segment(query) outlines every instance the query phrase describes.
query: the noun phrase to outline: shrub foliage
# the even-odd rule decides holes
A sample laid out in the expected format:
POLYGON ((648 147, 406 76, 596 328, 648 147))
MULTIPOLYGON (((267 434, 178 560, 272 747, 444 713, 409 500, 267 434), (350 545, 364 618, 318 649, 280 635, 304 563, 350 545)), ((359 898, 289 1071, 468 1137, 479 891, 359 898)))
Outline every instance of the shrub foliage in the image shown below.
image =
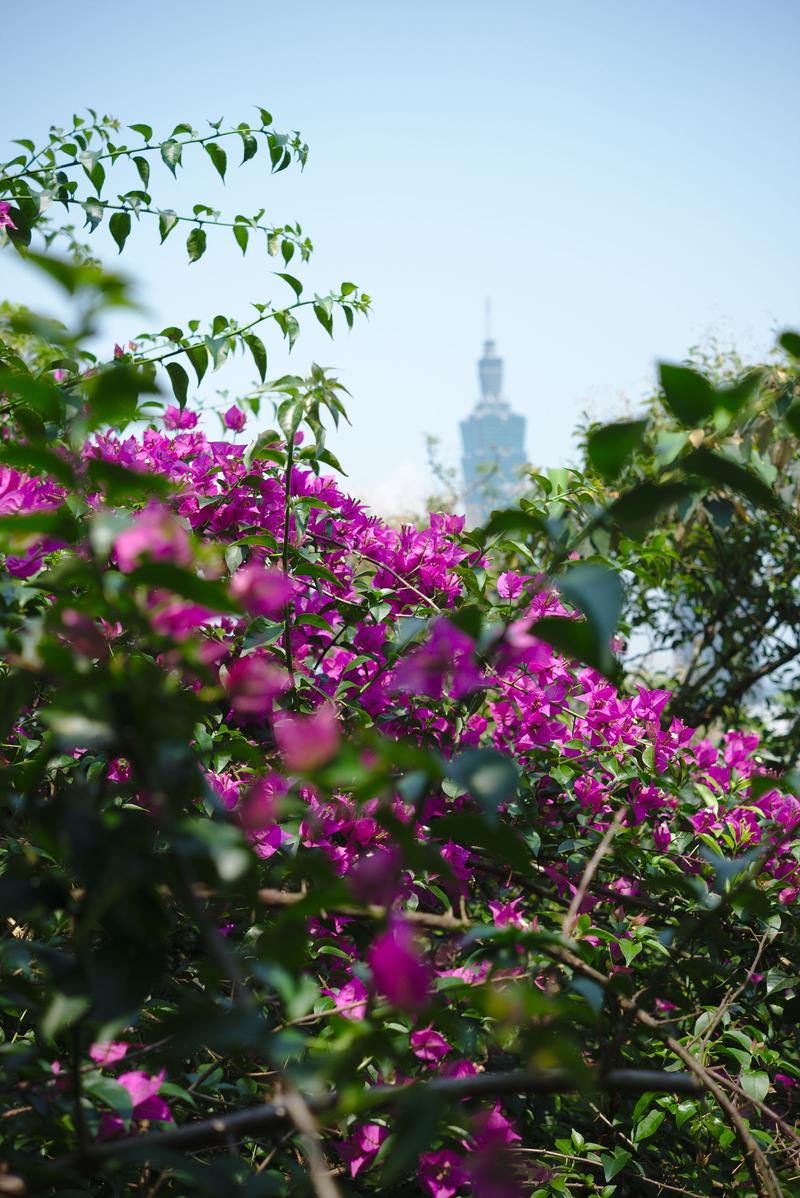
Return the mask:
MULTIPOLYGON (((760 755, 758 734, 720 726, 733 700, 706 661, 722 644, 711 626, 677 698, 625 671, 620 634, 640 624, 647 595, 667 638, 671 605, 707 616, 677 585, 707 585, 706 554, 734 528, 741 589, 753 529, 772 577, 789 574, 798 512, 773 446, 794 432, 793 365, 721 381, 686 367, 662 366, 660 402, 643 419, 589 429, 586 471, 538 476, 518 508, 495 512, 485 527, 466 532, 460 517, 433 515, 424 527, 390 528, 339 487, 324 430, 346 416, 344 387, 321 367, 266 383, 269 335, 295 342, 306 314, 331 331, 370 306, 353 283, 308 299, 296 276, 275 272, 291 303, 259 301, 254 318, 164 328, 98 359, 89 349, 103 316, 130 301, 125 280, 102 267, 55 212, 82 211, 90 234, 105 222, 121 252, 138 221, 167 238, 180 224, 193 263, 214 235, 304 261, 312 250, 299 225, 264 226, 262 213, 227 221, 202 203, 181 214, 157 207, 150 178, 203 153, 223 179, 234 149, 275 171, 306 162, 300 135, 279 135, 263 109, 258 123, 198 132, 183 122, 161 141, 149 126, 78 117, 40 148, 26 139, 0 173, 0 224, 10 247, 65 292, 70 324, 11 305, 2 310, 0 456, 2 815, 0 1049, 1 1193, 108 1194, 356 1194, 507 1195, 792 1194, 796 1170, 798 863, 796 777, 779 758, 760 755), (258 382, 222 414, 220 434, 194 401, 195 384, 236 352, 250 353, 258 382), (275 426, 248 437, 247 426, 271 400, 275 426), (136 171, 136 187, 107 198, 124 172, 136 171)), ((751 671, 774 632, 729 621, 738 601, 717 582, 718 624, 751 671)))

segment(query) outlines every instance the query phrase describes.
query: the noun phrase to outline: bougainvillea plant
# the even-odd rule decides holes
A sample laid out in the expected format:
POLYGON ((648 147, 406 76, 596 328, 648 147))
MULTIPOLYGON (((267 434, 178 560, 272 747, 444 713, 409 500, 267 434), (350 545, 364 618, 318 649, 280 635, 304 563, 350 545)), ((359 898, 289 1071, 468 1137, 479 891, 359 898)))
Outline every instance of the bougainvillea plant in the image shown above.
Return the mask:
MULTIPOLYGON (((75 315, 71 327, 10 306, 0 344, 0 464, 2 767, 0 1194, 248 1194, 511 1196, 797 1193, 798 841, 794 775, 768 773, 748 730, 696 730, 664 715, 669 693, 628 684, 618 661, 623 582, 610 564, 617 539, 641 536, 663 510, 721 492, 797 521, 796 511, 734 453, 741 421, 767 401, 755 375, 725 389, 680 368, 664 369, 665 400, 690 432, 672 457, 655 454, 651 476, 604 496, 584 479, 538 480, 536 494, 469 533, 456 515, 394 530, 338 485, 324 427, 345 416, 343 387, 320 367, 265 385, 266 348, 253 325, 296 339, 302 284, 291 275, 292 308, 262 304, 249 325, 218 316, 209 332, 173 327, 96 359, 86 346, 107 308, 127 302, 125 283, 96 264, 67 229, 69 256, 59 256, 53 205, 81 206, 91 232, 107 217, 121 251, 134 220, 154 216, 164 238, 182 217, 159 210, 148 190, 153 159, 174 172, 193 146, 224 176, 232 140, 249 160, 265 145, 273 170, 307 154, 300 137, 280 137, 263 111, 260 124, 199 134, 183 123, 162 143, 142 124, 129 148, 114 121, 77 121, 39 150, 29 141, 0 174, 0 221, 12 246, 65 290, 75 315), (204 431, 190 379, 247 346, 275 412, 275 428, 256 430, 249 396, 225 409, 221 436, 204 431), (102 199, 110 168, 136 168, 143 188, 102 199), (697 446, 698 403, 710 430, 697 446)), ((595 469, 613 481, 644 437, 639 423, 594 429, 588 448, 595 469)), ((369 305, 361 290, 350 284, 307 304, 326 329, 369 305)), ((258 218, 230 222, 240 249, 258 233, 289 262, 302 235, 295 225, 261 231, 258 218)), ((189 258, 203 252, 207 227, 226 223, 199 204, 190 218, 189 258)))

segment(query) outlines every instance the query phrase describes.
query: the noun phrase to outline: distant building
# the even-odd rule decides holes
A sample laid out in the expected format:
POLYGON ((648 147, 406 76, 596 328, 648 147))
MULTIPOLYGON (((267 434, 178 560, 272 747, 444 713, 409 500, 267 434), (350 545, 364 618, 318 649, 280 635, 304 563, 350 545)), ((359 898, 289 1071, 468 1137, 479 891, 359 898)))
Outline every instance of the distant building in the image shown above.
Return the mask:
POLYGON ((512 412, 502 393, 503 359, 496 355, 495 343, 488 334, 478 366, 481 395, 471 415, 460 424, 463 448, 463 471, 465 486, 467 525, 475 526, 485 522, 492 510, 513 504, 521 489, 521 470, 526 465, 525 442, 525 417, 512 412))

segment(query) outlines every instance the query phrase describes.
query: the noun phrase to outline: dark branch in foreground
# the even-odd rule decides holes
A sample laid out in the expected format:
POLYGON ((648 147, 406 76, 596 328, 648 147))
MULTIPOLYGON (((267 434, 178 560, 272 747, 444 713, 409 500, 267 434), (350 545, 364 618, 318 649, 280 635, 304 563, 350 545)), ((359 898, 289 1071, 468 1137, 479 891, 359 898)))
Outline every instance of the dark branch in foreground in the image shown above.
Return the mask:
MULTIPOLYGON (((461 1078, 439 1078, 427 1083, 409 1083, 369 1088, 363 1095, 365 1113, 390 1108, 411 1090, 417 1089, 452 1101, 524 1093, 562 1093, 592 1089, 619 1094, 663 1093, 680 1094, 700 1094, 706 1087, 689 1073, 615 1068, 602 1076, 590 1073, 585 1080, 561 1070, 531 1071, 523 1070, 475 1075, 461 1078)), ((94 1145, 83 1153, 75 1153, 52 1162, 53 1169, 97 1167, 126 1154, 146 1161, 148 1154, 166 1151, 191 1152, 252 1137, 293 1126, 285 1102, 266 1103, 227 1115, 191 1122, 172 1130, 94 1145)), ((324 1114, 337 1106, 339 1098, 335 1091, 321 1096, 307 1098, 306 1103, 311 1114, 324 1114)))

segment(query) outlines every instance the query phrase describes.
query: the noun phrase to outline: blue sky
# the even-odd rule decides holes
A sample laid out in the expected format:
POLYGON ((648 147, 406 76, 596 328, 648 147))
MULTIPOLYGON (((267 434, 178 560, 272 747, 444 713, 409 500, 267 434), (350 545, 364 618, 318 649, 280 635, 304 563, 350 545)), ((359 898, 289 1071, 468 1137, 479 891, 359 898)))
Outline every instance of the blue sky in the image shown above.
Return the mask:
MULTIPOLYGON (((219 185, 205 156, 191 156, 176 185, 164 170, 152 178, 157 203, 182 210, 199 200, 234 214, 265 206, 271 220, 299 219, 318 249, 302 277, 318 291, 352 278, 374 295, 374 315, 332 342, 309 327, 293 353, 295 372, 314 360, 337 367, 350 391, 353 427, 335 441, 354 489, 399 510, 424 488, 424 433, 437 434, 450 461, 458 459, 457 424, 475 402, 485 295, 492 296, 495 334, 505 360, 507 397, 528 418, 527 451, 533 464, 567 462, 579 413, 617 414, 647 389, 659 358, 676 359, 712 332, 754 357, 768 350, 776 329, 800 323, 797 127, 800 85, 796 62, 800 7, 794 0, 518 0, 382 3, 261 0, 234 5, 176 0, 95 9, 47 0, 25 12, 25 30, 7 56, 0 81, 4 135, 37 137, 81 106, 92 105, 129 122, 148 121, 166 136, 177 121, 246 120, 255 103, 270 108, 280 129, 299 128, 312 147, 307 170, 270 178, 260 158, 219 185)), ((211 237, 207 257, 189 268, 176 233, 161 251, 153 228, 144 227, 129 241, 123 263, 144 279, 149 319, 133 321, 130 332, 221 312, 234 316, 277 293, 266 254, 240 258, 231 238, 211 237)), ((30 298, 30 286, 6 253, 0 259, 2 293, 30 298)), ((215 376, 215 384, 234 387, 250 378, 240 370, 215 376)), ((288 362, 277 344, 269 372, 283 373, 288 362)))

